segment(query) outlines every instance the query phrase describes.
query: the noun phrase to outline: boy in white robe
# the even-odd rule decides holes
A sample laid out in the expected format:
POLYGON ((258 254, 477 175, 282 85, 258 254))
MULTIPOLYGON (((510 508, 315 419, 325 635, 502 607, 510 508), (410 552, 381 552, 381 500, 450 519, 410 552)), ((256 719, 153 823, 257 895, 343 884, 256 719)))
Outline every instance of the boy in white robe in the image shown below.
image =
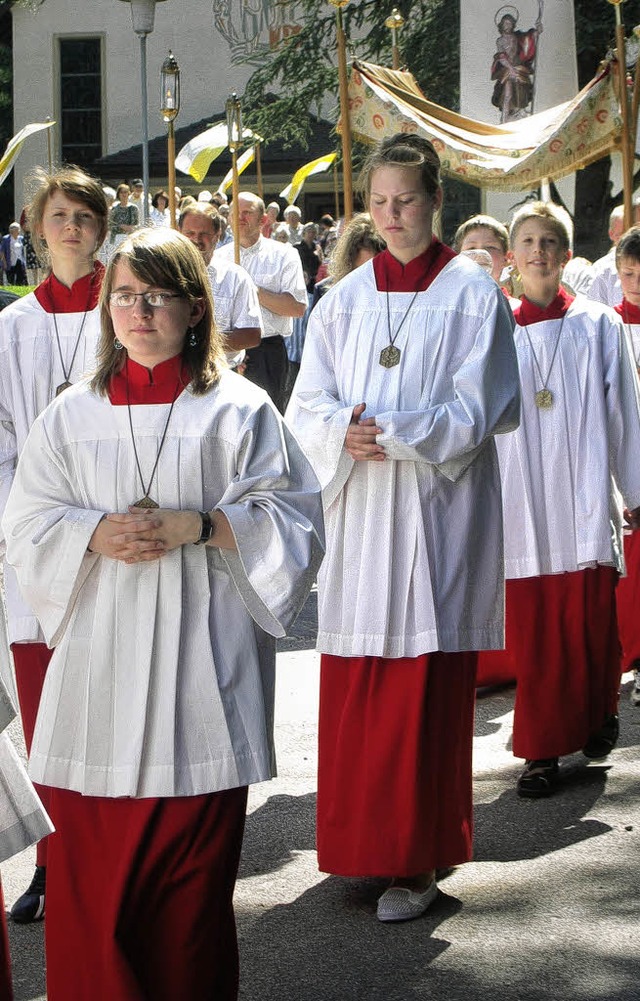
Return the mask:
MULTIPOLYGON (((624 550, 627 575, 621 578, 616 593, 619 629, 623 655, 623 670, 633 670, 634 678, 630 699, 633 705, 640 706, 640 534, 632 531, 625 524, 624 537, 624 550)), ((617 271, 624 299, 614 308, 622 320, 629 336, 637 371, 640 375, 640 227, 634 226, 623 235, 617 244, 615 257, 617 271)))
POLYGON ((624 499, 633 528, 640 523, 640 406, 637 377, 628 340, 613 311, 579 296, 574 299, 560 287, 561 271, 570 254, 568 231, 553 206, 535 203, 520 210, 510 227, 511 254, 525 287, 521 306, 515 310, 515 337, 522 387, 522 423, 516 432, 497 441, 503 489, 507 591, 507 649, 519 667, 512 743, 514 754, 527 760, 517 788, 520 796, 535 798, 549 796, 558 781, 560 756, 582 749, 587 758, 603 758, 614 748, 618 734, 619 653, 615 611, 615 585, 623 564, 621 531, 622 513, 616 486, 624 499))

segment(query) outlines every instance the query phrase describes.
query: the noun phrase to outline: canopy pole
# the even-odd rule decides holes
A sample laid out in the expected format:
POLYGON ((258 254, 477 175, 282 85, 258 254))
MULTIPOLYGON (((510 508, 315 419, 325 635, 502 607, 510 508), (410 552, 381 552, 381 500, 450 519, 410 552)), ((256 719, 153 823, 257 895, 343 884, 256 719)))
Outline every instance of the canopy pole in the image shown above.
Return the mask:
POLYGON ((615 6, 616 30, 616 46, 619 98, 622 120, 622 149, 624 225, 625 230, 631 227, 633 223, 632 197, 633 189, 633 153, 631 145, 629 97, 627 93, 625 40, 624 31, 620 10, 620 4, 623 0, 608 0, 615 6))

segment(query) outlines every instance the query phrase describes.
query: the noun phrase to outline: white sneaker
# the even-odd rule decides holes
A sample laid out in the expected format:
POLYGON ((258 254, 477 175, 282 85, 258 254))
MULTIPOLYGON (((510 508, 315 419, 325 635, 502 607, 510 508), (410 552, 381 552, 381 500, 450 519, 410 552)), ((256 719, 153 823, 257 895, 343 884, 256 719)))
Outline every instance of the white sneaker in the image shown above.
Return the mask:
POLYGON ((414 919, 423 915, 439 894, 435 878, 423 893, 418 893, 404 887, 394 886, 386 890, 378 900, 377 911, 377 918, 383 922, 400 922, 414 919))
POLYGON ((634 668, 634 680, 630 695, 630 700, 633 705, 640 706, 640 668, 634 668))

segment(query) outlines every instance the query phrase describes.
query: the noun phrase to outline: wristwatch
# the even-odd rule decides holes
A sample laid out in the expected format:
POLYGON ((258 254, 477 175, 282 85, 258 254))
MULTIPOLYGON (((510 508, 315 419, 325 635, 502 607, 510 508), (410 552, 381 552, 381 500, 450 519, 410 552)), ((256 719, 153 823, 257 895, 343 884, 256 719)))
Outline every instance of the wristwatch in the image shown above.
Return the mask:
POLYGON ((206 544, 212 537, 214 528, 211 516, 209 512, 199 512, 202 521, 201 534, 194 544, 199 545, 206 544))

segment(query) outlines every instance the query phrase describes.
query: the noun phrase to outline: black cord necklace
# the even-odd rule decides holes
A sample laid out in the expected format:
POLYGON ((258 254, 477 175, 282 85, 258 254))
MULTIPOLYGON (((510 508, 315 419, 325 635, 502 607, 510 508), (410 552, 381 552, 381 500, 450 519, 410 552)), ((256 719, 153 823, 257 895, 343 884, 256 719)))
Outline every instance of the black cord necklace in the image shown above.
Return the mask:
POLYGON ((56 387, 56 397, 65 390, 71 387, 70 377, 73 367, 89 309, 93 288, 94 270, 90 280, 86 306, 78 332, 68 370, 65 366, 61 346, 56 314, 51 294, 50 287, 47 288, 50 306, 53 319, 57 346, 60 363, 64 377, 64 381, 56 387))
POLYGON ((126 387, 129 424, 137 469, 143 492, 143 497, 131 506, 147 509, 159 509, 159 504, 151 498, 149 494, 157 469, 160 457, 165 441, 169 424, 182 382, 181 374, 178 378, 174 395, 165 424, 155 461, 147 487, 144 482, 135 439, 130 401, 129 388, 128 359, 127 357, 126 368, 126 387))

